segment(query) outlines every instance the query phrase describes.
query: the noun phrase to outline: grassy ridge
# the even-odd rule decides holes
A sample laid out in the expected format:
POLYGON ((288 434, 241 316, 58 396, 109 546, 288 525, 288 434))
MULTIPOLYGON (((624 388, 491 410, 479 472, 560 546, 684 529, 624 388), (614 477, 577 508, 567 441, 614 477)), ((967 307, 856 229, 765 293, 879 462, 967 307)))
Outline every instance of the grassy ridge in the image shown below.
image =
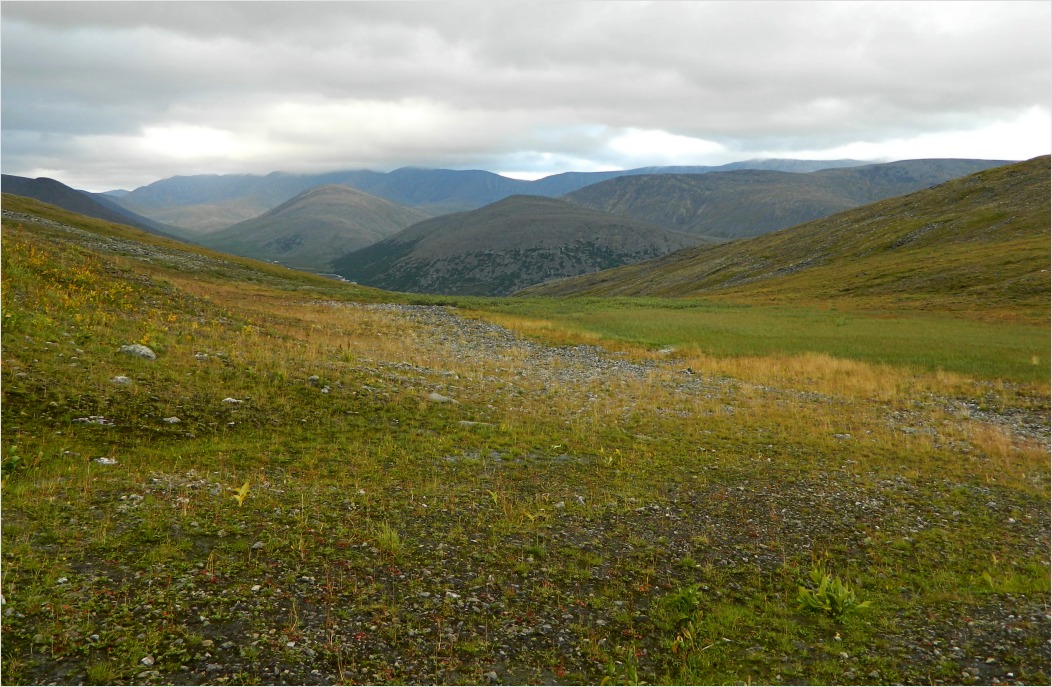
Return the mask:
MULTIPOLYGON (((410 299, 177 244, 36 205, 19 206, 87 233, 20 219, 3 221, 3 555, 2 560, 4 684, 315 683, 493 683, 533 684, 660 683, 1048 683, 1048 435, 1022 433, 1010 418, 1048 418, 1048 388, 819 356, 685 357, 667 365, 660 354, 626 343, 616 365, 577 348, 584 337, 565 335, 566 349, 508 344, 496 330, 437 325, 397 311, 352 304, 410 299), (798 608, 799 590, 823 569, 871 605, 842 619, 798 608), (119 354, 119 345, 136 342, 155 349, 155 362, 119 354), (961 402, 983 404, 962 414, 961 402)), ((675 320, 694 307, 735 310, 724 304, 651 303, 625 303, 627 319, 675 320)), ((538 307, 540 332, 554 302, 521 301, 538 307)), ((461 308, 515 303, 463 299, 461 308)), ((526 310, 508 319, 528 332, 526 310)))

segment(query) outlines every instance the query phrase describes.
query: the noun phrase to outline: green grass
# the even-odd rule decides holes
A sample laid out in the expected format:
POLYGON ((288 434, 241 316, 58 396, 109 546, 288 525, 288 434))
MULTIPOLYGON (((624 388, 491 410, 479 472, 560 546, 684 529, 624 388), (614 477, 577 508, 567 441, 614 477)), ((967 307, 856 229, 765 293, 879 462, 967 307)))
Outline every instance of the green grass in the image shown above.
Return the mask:
POLYGON ((1031 383, 1047 382, 1050 372, 1048 327, 1014 322, 995 323, 937 314, 846 311, 805 306, 758 306, 710 300, 599 298, 550 299, 525 298, 479 302, 480 309, 548 321, 558 330, 594 335, 610 342, 625 341, 653 348, 674 347, 718 357, 787 355, 817 353, 877 364, 885 363, 930 372, 945 370, 989 380, 999 379, 1031 383))

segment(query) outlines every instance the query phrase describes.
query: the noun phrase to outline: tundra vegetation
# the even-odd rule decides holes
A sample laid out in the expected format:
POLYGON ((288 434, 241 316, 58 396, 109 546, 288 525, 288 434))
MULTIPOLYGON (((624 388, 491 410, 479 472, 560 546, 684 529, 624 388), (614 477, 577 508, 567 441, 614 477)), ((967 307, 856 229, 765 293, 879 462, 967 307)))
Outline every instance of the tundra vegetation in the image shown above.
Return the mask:
POLYGON ((1008 319, 996 324, 959 314, 883 312, 723 301, 457 300, 386 293, 187 246, 5 195, 3 229, 3 424, 2 679, 5 684, 722 683, 1049 684, 1049 324, 1008 319), (128 343, 148 346, 155 361, 120 352, 128 343))

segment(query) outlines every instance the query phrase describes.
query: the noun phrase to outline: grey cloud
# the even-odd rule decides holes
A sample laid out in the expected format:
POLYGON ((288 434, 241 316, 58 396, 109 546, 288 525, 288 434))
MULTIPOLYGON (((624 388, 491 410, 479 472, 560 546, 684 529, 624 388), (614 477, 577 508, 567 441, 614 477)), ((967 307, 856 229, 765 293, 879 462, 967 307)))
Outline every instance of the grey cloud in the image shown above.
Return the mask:
MULTIPOLYGON (((983 124, 1037 106, 1048 112, 1052 13, 1047 3, 731 3, 716 2, 384 3, 47 3, 3 2, 2 79, 5 166, 27 164, 8 142, 11 132, 136 135, 147 127, 178 124, 265 131, 284 138, 283 150, 303 138, 314 155, 325 132, 281 131, 265 114, 279 103, 368 103, 429 102, 465 116, 442 118, 444 128, 426 142, 410 136, 401 148, 396 135, 386 144, 388 167, 404 162, 415 145, 419 165, 439 161, 472 160, 544 160, 544 154, 611 162, 604 145, 627 128, 653 129, 720 142, 730 151, 793 147, 812 150, 983 124)), ((385 148, 362 146, 344 162, 384 165, 385 148)), ((330 145, 326 157, 340 157, 330 145)))

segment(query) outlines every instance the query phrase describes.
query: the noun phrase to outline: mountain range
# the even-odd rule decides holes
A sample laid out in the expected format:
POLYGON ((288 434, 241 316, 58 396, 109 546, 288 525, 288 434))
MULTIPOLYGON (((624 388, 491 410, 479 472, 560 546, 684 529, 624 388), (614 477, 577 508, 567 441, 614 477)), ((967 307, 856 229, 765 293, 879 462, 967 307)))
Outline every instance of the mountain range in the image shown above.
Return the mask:
POLYGON ((669 231, 653 225, 578 206, 565 201, 535 196, 513 196, 476 210, 445 215, 421 222, 377 243, 334 260, 333 271, 352 281, 389 290, 452 295, 504 295, 545 280, 590 272, 650 258, 703 242, 702 238, 669 231))
POLYGON ((337 271, 350 279, 387 288, 445 293, 502 294, 548 279, 572 276, 654 257, 688 246, 768 233, 878 200, 924 188, 1005 162, 950 159, 905 161, 882 164, 786 160, 746 161, 718 167, 655 167, 615 172, 565 173, 530 182, 508 178, 488 172, 405 168, 385 174, 364 170, 311 175, 203 175, 162 180, 127 193, 88 194, 47 179, 32 180, 4 175, 3 190, 31 196, 80 213, 192 241, 219 250, 322 273, 337 271), (504 202, 512 191, 526 188, 536 200, 573 188, 560 202, 504 202), (447 213, 447 209, 491 201, 465 214, 447 213), (185 222, 178 227, 162 223, 159 218, 185 222), (230 224, 231 218, 253 213, 250 218, 230 224), (419 231, 397 235, 424 221, 419 231), (647 226, 651 238, 644 241, 642 226, 647 226), (152 219, 129 207, 152 213, 152 219))
POLYGON ((521 291, 522 295, 569 296, 638 296, 691 297, 723 293, 751 299, 798 302, 806 298, 829 302, 849 296, 855 304, 870 300, 941 308, 994 310, 1007 305, 1029 307, 1037 319, 1047 319, 1049 279, 1050 156, 1043 156, 1021 163, 994 168, 903 196, 888 199, 760 237, 683 250, 656 259, 606 271, 540 285, 521 291))
MULTIPOLYGON (((996 167, 915 192, 883 200, 758 237, 717 243, 575 205, 565 200, 515 196, 480 209, 417 222, 394 235, 336 260, 337 269, 348 277, 392 289, 437 293, 566 296, 723 297, 757 303, 851 303, 851 307, 912 308, 979 314, 984 318, 1021 317, 1047 322, 1050 254, 1050 156, 1044 156, 1021 163, 996 167)), ((72 201, 64 189, 41 183, 29 185, 30 191, 50 190, 58 200, 72 201)), ((4 193, 4 210, 38 202, 4 193)), ((316 194, 347 197, 347 189, 322 188, 316 194)), ((4 186, 23 189, 15 178, 4 177, 4 186)))
POLYGON ((673 167, 652 167, 606 172, 568 172, 530 181, 510 178, 482 170, 427 169, 408 167, 384 173, 367 170, 342 171, 319 174, 295 174, 276 172, 263 176, 245 174, 177 176, 158 181, 113 198, 125 208, 163 223, 180 226, 196 233, 207 233, 256 217, 311 188, 333 184, 346 185, 396 203, 420 209, 431 216, 478 208, 510 196, 522 194, 557 197, 597 182, 621 176, 642 174, 719 172, 745 168, 799 172, 866 164, 855 160, 814 161, 774 159, 737 162, 719 166, 673 167))

